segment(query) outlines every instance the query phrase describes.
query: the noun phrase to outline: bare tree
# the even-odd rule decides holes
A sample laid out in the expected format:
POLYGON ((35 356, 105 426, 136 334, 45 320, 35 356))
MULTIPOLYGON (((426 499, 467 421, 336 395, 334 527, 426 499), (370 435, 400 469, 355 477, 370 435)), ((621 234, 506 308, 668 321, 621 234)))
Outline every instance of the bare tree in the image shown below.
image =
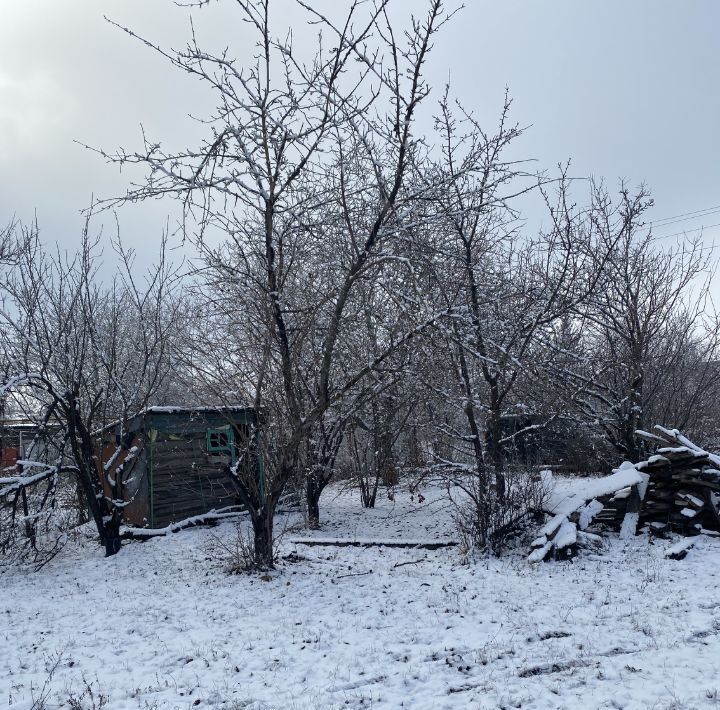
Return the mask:
MULTIPOLYGON (((522 437, 547 426, 566 413, 568 404, 587 384, 567 377, 561 365, 562 355, 556 335, 562 323, 597 290, 607 247, 595 230, 590 209, 579 209, 571 202, 566 169, 554 180, 528 174, 521 163, 504 158, 509 146, 522 134, 519 128, 509 123, 510 100, 506 98, 496 133, 489 136, 463 107, 451 111, 446 93, 437 122, 443 151, 440 169, 449 174, 451 188, 439 192, 435 200, 443 220, 442 227, 429 237, 427 262, 436 293, 451 310, 453 317, 443 322, 439 334, 451 365, 447 376, 432 383, 439 397, 453 404, 438 425, 450 442, 450 459, 438 462, 450 472, 456 471, 464 481, 472 473, 465 490, 474 502, 475 543, 484 547, 533 511, 518 504, 519 484, 514 482, 512 492, 506 484, 506 449, 522 437), (534 188, 546 203, 549 226, 533 238, 522 231, 512 199, 534 188), (548 387, 537 387, 536 382, 553 383, 548 387), (551 181, 555 192, 547 190, 551 181)), ((529 488, 519 497, 528 502, 537 498, 529 488)))
POLYGON ((3 345, 15 370, 4 386, 27 417, 36 421, 40 432, 54 426, 58 450, 55 461, 25 462, 41 470, 19 478, 4 488, 6 496, 16 490, 24 496, 25 488, 73 471, 108 555, 119 550, 123 507, 121 480, 112 481, 110 496, 102 488, 97 432, 114 421, 124 426, 130 417, 142 409, 162 385, 172 369, 168 349, 172 331, 177 327, 173 297, 173 268, 164 260, 164 249, 158 265, 151 270, 146 281, 136 272, 133 255, 116 242, 120 271, 104 286, 99 275, 99 238, 90 237, 88 217, 77 254, 47 253, 40 241, 36 224, 24 229, 24 246, 16 269, 11 270, 3 285, 7 305, 1 313, 3 345))
POLYGON ((618 206, 612 202, 601 184, 595 190, 597 228, 607 240, 610 258, 605 262, 601 286, 580 313, 586 325, 587 346, 597 360, 596 369, 602 372, 584 405, 586 413, 602 426, 608 441, 619 453, 631 460, 640 460, 643 445, 634 432, 662 420, 664 424, 688 427, 694 415, 702 413, 701 404, 718 383, 718 321, 710 309, 709 286, 714 270, 710 252, 699 239, 685 240, 676 246, 661 248, 651 232, 642 228, 642 215, 651 202, 644 188, 633 196, 623 185, 618 206), (613 223, 622 223, 619 240, 615 238, 613 223))
MULTIPOLYGON (((430 1, 425 19, 412 21, 399 43, 387 12, 388 0, 368 6, 356 1, 339 25, 302 2, 312 24, 321 25, 332 41, 320 40, 316 56, 302 62, 289 38, 277 41, 271 32, 270 1, 238 1, 235 6, 257 36, 257 56, 252 66, 241 68, 228 52, 216 56, 203 51, 193 39, 183 52, 169 53, 145 41, 178 68, 208 83, 217 93, 217 110, 208 121, 210 135, 199 148, 166 153, 159 144, 147 141, 142 152, 103 155, 117 164, 137 163, 148 167, 147 182, 131 189, 126 198, 132 200, 168 195, 182 199, 186 217, 186 235, 200 250, 207 303, 217 303, 217 314, 227 333, 239 338, 234 358, 236 387, 228 389, 248 393, 256 407, 266 413, 262 439, 266 448, 265 487, 250 481, 239 483, 253 523, 256 559, 259 565, 272 565, 272 529, 275 507, 286 485, 297 473, 300 453, 317 430, 333 431, 327 416, 334 403, 351 394, 398 346, 394 341, 353 372, 338 365, 357 283, 378 278, 388 257, 384 248, 394 237, 403 218, 399 208, 418 147, 412 132, 416 111, 429 90, 422 77, 432 38, 446 19, 440 0, 430 1), (211 235, 220 235, 222 247, 211 246, 211 235)), ((312 513, 323 488, 310 480, 308 495, 312 513)))

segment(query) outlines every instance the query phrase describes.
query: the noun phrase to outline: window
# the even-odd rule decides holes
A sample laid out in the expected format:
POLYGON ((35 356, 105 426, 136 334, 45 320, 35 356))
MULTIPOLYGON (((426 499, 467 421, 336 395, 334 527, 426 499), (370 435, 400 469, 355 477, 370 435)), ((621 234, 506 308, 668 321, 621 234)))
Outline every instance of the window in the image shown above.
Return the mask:
POLYGON ((207 430, 207 449, 209 453, 224 454, 229 454, 232 456, 234 452, 234 437, 232 429, 229 426, 224 428, 212 429, 207 430))

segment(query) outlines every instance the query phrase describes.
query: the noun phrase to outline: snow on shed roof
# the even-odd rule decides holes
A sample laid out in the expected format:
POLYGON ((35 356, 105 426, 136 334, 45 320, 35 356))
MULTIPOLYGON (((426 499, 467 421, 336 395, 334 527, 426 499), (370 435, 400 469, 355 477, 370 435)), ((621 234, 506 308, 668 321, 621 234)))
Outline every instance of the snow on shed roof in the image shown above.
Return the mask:
POLYGON ((161 413, 165 414, 180 413, 211 412, 238 411, 251 411, 255 408, 245 405, 238 404, 234 405, 202 406, 193 407, 168 405, 162 406, 151 406, 139 412, 136 416, 146 414, 154 414, 161 413))

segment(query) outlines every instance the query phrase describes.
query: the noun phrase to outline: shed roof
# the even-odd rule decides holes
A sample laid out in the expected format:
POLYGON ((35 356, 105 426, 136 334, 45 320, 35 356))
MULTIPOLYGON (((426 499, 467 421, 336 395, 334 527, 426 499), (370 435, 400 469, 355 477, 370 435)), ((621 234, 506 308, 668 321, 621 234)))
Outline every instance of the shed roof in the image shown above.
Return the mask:
POLYGON ((139 412, 136 416, 147 414, 200 413, 230 412, 249 411, 254 411, 254 407, 239 405, 202 406, 193 407, 168 405, 164 406, 151 406, 139 412))
MULTIPOLYGON (((208 415, 217 414, 239 414, 255 412, 255 408, 240 404, 236 405, 204 406, 193 407, 178 405, 151 406, 141 410, 134 414, 128 417, 128 422, 136 421, 144 418, 148 416, 159 415, 181 415, 204 414, 208 415)), ((121 421, 117 419, 94 431, 92 436, 97 436, 113 430, 120 425, 121 421)))

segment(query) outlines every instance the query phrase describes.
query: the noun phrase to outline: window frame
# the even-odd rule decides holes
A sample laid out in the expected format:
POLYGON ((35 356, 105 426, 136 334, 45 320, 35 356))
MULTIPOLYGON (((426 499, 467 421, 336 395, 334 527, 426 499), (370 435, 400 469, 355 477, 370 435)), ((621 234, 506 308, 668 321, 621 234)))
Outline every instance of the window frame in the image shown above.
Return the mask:
POLYGON ((229 426, 207 428, 206 433, 206 443, 208 455, 230 455, 231 460, 234 464, 235 456, 235 440, 233 428, 229 426), (226 443, 221 444, 213 442, 213 437, 217 441, 221 435, 225 438, 226 443))

